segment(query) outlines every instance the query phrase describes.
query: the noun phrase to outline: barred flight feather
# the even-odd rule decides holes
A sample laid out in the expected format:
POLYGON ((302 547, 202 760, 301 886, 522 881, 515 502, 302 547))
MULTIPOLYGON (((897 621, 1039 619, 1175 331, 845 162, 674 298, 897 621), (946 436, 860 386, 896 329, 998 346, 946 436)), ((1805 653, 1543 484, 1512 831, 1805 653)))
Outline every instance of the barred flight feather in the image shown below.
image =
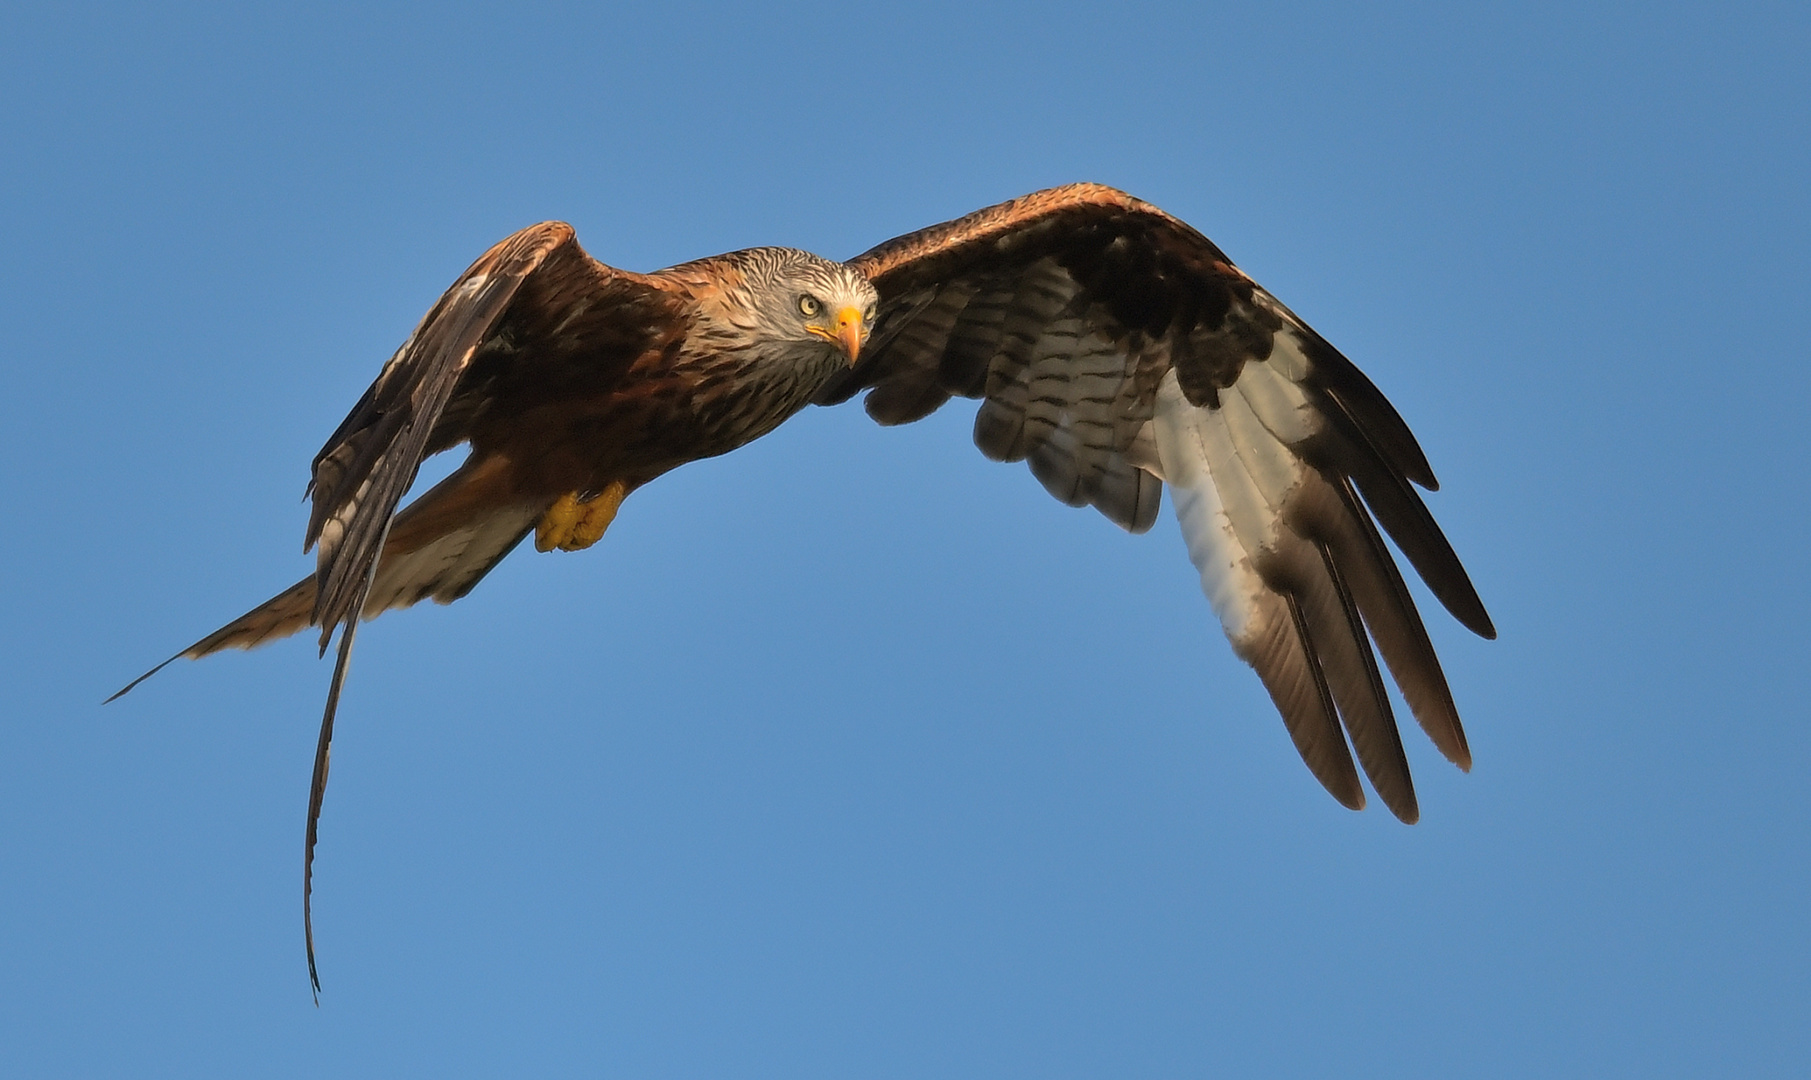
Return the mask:
POLYGON ((963 310, 941 359, 939 371, 941 386, 952 394, 973 398, 984 393, 989 365, 996 354, 1015 292, 990 279, 981 283, 976 294, 963 310))
POLYGON ((984 401, 975 420, 975 441, 984 454, 998 461, 1022 461, 1028 451, 1025 426, 1032 374, 1030 369, 1048 324, 1057 318, 1079 290, 1076 282, 1053 260, 1044 260, 1029 266, 1018 282, 1015 297, 1002 324, 1000 349, 988 371, 984 401))
POLYGON ((906 423, 924 418, 950 399, 950 394, 942 387, 939 368, 952 330, 974 289, 959 283, 953 283, 940 289, 896 335, 890 345, 897 357, 895 369, 876 385, 868 400, 867 406, 871 414, 889 424, 906 423))

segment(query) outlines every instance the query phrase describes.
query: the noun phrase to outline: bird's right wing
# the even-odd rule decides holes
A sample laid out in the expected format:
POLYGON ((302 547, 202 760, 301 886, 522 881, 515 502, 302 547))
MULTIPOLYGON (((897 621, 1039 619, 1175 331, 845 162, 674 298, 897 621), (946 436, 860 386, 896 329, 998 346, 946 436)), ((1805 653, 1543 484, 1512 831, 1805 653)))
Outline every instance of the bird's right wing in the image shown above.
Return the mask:
POLYGON ((320 648, 324 651, 335 629, 344 622, 350 631, 397 505, 413 481, 440 416, 477 351, 528 277, 538 273, 582 271, 589 260, 577 246, 571 226, 549 221, 515 233, 485 252, 436 302, 314 459, 308 494, 313 503, 303 549, 318 547, 313 623, 321 629, 320 648), (577 258, 551 258, 557 253, 577 258))
MULTIPOLYGON (((609 284, 643 286, 635 291, 657 292, 642 277, 607 267, 586 255, 566 223, 547 222, 519 231, 488 250, 438 300, 315 458, 309 492, 313 505, 304 548, 319 544, 312 623, 320 628, 323 654, 336 627, 343 627, 317 745, 306 829, 304 879, 304 921, 311 981, 318 992, 311 924, 312 860, 327 777, 334 720, 360 613, 364 612, 398 502, 412 484, 425 453, 457 443, 465 434, 442 423, 447 407, 478 354, 525 287, 540 307, 583 310, 589 298, 609 284)), ((535 325, 548 311, 523 312, 520 321, 535 325)))
MULTIPOLYGON (((359 617, 431 597, 444 603, 463 595, 522 538, 542 508, 520 504, 505 456, 475 457, 400 515, 395 511, 426 456, 464 441, 480 421, 518 432, 533 446, 537 421, 494 393, 498 382, 537 387, 542 398, 563 393, 562 368, 596 373, 596 353, 609 357, 660 331, 675 332, 680 314, 674 292, 654 278, 608 267, 584 253, 568 224, 548 221, 519 231, 488 250, 440 297, 315 457, 308 492, 313 504, 303 550, 318 547, 316 573, 173 657, 199 657, 223 648, 245 648, 316 625, 323 654, 337 628, 341 633, 313 768, 305 841, 304 914, 310 978, 318 992, 310 915, 312 863, 327 776, 334 720, 359 617)), ((113 695, 117 698, 170 662, 166 661, 113 695)))

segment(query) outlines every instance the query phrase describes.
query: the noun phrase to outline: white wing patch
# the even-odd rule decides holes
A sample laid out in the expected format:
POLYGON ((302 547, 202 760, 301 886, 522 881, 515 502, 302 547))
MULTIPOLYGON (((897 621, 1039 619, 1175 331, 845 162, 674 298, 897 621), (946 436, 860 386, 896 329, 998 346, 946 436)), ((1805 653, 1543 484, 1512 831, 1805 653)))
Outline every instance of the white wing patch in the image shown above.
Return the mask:
POLYGON ((323 524, 317 542, 317 567, 323 570, 328 566, 339 547, 349 523, 368 494, 372 483, 368 475, 349 499, 345 500, 342 507, 330 516, 323 524))
POLYGON ((1171 487, 1173 500, 1191 560, 1199 572, 1203 590, 1230 638, 1243 636, 1263 587, 1252 565, 1251 553, 1237 534, 1211 470, 1208 442, 1203 428, 1210 416, 1185 400, 1173 372, 1166 375, 1159 387, 1153 424, 1164 476, 1171 487))
POLYGON ((1246 364, 1231 390, 1246 403, 1275 438, 1292 446, 1300 443, 1319 430, 1320 416, 1313 409, 1298 381, 1305 377, 1308 364, 1293 333, 1287 329, 1275 335, 1271 355, 1266 361, 1246 364))
POLYGON ((1233 385, 1221 391, 1219 408, 1197 407, 1186 400, 1173 371, 1159 385, 1151 432, 1191 558, 1201 576, 1202 589, 1235 645, 1245 638, 1268 590, 1254 565, 1261 554, 1276 549, 1284 524, 1283 509, 1302 482, 1308 468, 1294 448, 1318 430, 1320 421, 1303 390, 1283 372, 1306 371, 1307 363, 1290 334, 1278 334, 1273 354, 1283 371, 1268 362, 1248 362, 1233 385))
MULTIPOLYGON (((1275 334, 1271 355, 1263 362, 1275 374, 1292 383, 1298 383, 1306 379, 1312 365, 1307 356, 1300 346, 1300 327, 1289 321, 1275 334)), ((1268 301, 1274 309, 1284 310, 1281 304, 1261 289, 1256 291, 1258 297, 1268 301)))

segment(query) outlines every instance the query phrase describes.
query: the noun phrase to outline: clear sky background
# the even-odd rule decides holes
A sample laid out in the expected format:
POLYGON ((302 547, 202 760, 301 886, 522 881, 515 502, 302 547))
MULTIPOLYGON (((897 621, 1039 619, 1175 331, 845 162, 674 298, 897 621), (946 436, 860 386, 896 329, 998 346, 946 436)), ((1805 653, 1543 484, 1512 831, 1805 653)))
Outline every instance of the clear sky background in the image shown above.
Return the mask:
POLYGON ((706 5, 139 7, 55 4, 0 9, 0 560, 0 733, 0 1072, 18 1076, 1026 1077, 1799 1075, 1811 1053, 1811 751, 1805 294, 1811 282, 1811 23, 1803 5, 1097 5, 723 8, 706 5), (462 603, 389 615, 362 634, 339 730, 315 879, 323 999, 309 1003, 298 909, 303 812, 327 668, 304 640, 173 667, 113 706, 98 703, 128 678, 307 572, 300 498, 311 456, 429 304, 489 244, 527 223, 561 217, 601 259, 642 271, 740 246, 789 243, 834 257, 1029 190, 1083 178, 1119 185, 1189 220, 1370 373, 1416 430, 1445 488, 1428 499, 1493 612, 1502 640, 1474 640, 1421 595, 1477 755, 1464 776, 1409 730, 1424 823, 1340 809, 1302 767, 1256 678, 1230 655, 1168 514, 1143 538, 1050 500, 1023 467, 987 463, 968 442, 972 404, 885 431, 854 407, 811 410, 752 448, 679 471, 635 495, 602 545, 575 556, 518 552, 462 603))

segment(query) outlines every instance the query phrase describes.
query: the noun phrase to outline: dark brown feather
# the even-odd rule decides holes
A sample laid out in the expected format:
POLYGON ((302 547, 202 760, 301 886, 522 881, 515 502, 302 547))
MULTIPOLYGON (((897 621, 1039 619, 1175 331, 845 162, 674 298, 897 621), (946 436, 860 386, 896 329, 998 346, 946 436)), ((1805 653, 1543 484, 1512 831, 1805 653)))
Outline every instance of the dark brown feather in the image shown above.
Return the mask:
POLYGON ((1286 728, 1304 763, 1332 796, 1343 805, 1356 811, 1366 805, 1363 791, 1337 717, 1337 708, 1320 663, 1311 649, 1305 619, 1296 600, 1288 594, 1272 593, 1265 598, 1255 617, 1256 629, 1243 643, 1235 642, 1235 652, 1256 670, 1283 719, 1286 728))
POLYGON ((1384 461, 1406 479, 1432 492, 1440 487, 1425 454, 1400 414, 1370 379, 1345 356, 1275 298, 1260 290, 1261 301, 1288 319, 1302 334, 1306 353, 1314 365, 1307 381, 1322 391, 1353 427, 1364 433, 1384 461))
POLYGON ((1340 474, 1350 477, 1385 532, 1392 538, 1440 602, 1460 623, 1485 639, 1495 639, 1496 630, 1464 567, 1423 502, 1404 475, 1389 466, 1363 429, 1357 428, 1341 411, 1327 410, 1335 426, 1320 437, 1308 452, 1313 459, 1340 474))
POLYGON ((1309 489, 1314 496, 1312 508, 1306 511, 1316 521, 1313 534, 1322 538, 1347 582, 1368 629, 1418 723, 1441 752, 1462 769, 1469 770, 1473 761, 1451 692, 1418 610, 1395 562, 1347 478, 1323 478, 1309 489))

